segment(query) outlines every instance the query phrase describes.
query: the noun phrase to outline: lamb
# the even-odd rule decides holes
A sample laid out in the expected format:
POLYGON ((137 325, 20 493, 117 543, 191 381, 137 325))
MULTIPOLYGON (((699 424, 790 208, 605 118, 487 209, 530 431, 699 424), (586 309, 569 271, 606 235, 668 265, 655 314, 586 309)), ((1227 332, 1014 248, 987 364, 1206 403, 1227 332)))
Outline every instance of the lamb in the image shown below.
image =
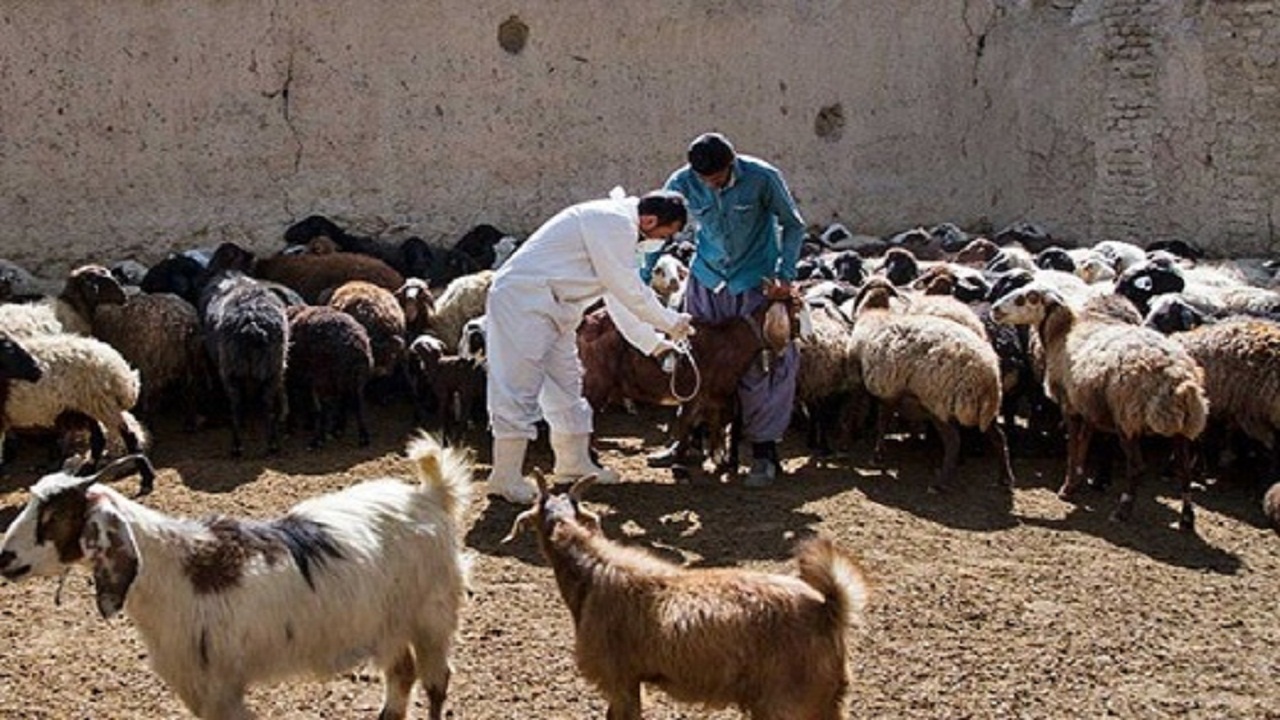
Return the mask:
POLYGON ((329 432, 339 432, 345 424, 345 413, 348 407, 353 409, 356 417, 359 446, 370 444, 370 435, 366 424, 362 392, 372 372, 374 363, 369 336, 365 329, 354 317, 326 305, 288 308, 290 342, 287 363, 287 382, 295 397, 305 400, 302 408, 309 411, 314 424, 314 434, 309 446, 314 449, 322 446, 329 432))
POLYGON ((407 374, 415 399, 415 417, 421 421, 433 409, 440 423, 443 435, 448 439, 457 439, 484 413, 487 381, 487 369, 482 357, 465 357, 449 354, 440 339, 430 334, 425 334, 415 339, 410 347, 407 374))
POLYGON ((391 291, 363 281, 350 281, 336 288, 327 301, 328 305, 353 317, 367 331, 368 339, 373 355, 373 375, 379 377, 391 376, 399 365, 405 347, 406 320, 404 311, 396 297, 391 291))
POLYGON ((865 285, 856 304, 855 323, 851 338, 867 391, 881 402, 876 449, 877 458, 883 457, 883 439, 893 410, 910 414, 924 413, 937 431, 944 445, 944 458, 930 492, 941 492, 952 482, 959 459, 960 437, 957 426, 976 428, 984 433, 997 455, 1003 484, 1011 488, 1015 482, 1004 433, 995 421, 1002 403, 1002 378, 999 359, 988 340, 952 320, 928 314, 904 313, 891 309, 890 302, 899 292, 886 280, 872 280, 865 285))
POLYGON ((428 321, 428 330, 445 341, 451 353, 457 353, 457 345, 462 329, 466 322, 485 313, 485 304, 489 290, 493 280, 494 271, 485 270, 457 278, 448 284, 444 290, 434 302, 434 311, 428 321))
POLYGON ((285 390, 285 374, 289 337, 285 306, 278 296, 238 269, 253 258, 229 242, 218 249, 208 268, 210 274, 201 293, 200 309, 210 358, 230 406, 233 456, 238 457, 243 453, 242 432, 245 402, 258 398, 262 400, 267 419, 269 453, 279 451, 279 422, 287 413, 285 390))
POLYGON ((534 507, 517 517, 505 543, 532 525, 574 622, 577 668, 606 696, 610 720, 639 720, 642 684, 651 683, 677 700, 718 708, 733 705, 757 720, 804 718, 835 720, 843 717, 849 681, 846 659, 848 629, 859 622, 870 594, 870 584, 859 562, 828 538, 816 537, 801 543, 795 553, 799 577, 739 569, 688 569, 663 561, 641 549, 619 545, 602 534, 599 517, 580 505, 582 494, 594 481, 594 475, 580 480, 565 494, 549 494, 545 479, 537 475, 540 493, 534 507))
POLYGON ((459 535, 469 499, 472 472, 462 451, 443 448, 435 439, 419 435, 406 448, 418 483, 386 478, 367 481, 335 493, 305 500, 281 518, 263 521, 227 517, 175 518, 131 501, 102 483, 150 463, 141 456, 127 456, 88 478, 62 473, 45 476, 32 487, 31 499, 0 542, 0 574, 12 582, 62 573, 65 566, 82 563, 92 567, 97 606, 104 619, 125 610, 145 642, 152 667, 195 716, 212 720, 239 720, 253 716, 243 697, 248 686, 301 675, 326 676, 370 659, 384 671, 385 693, 380 719, 405 719, 415 679, 425 687, 432 720, 442 719, 451 671, 450 660, 466 590, 468 560, 459 535))
POLYGON ((415 277, 406 278, 403 285, 395 291, 395 297, 400 304, 405 318, 406 336, 410 340, 428 331, 430 320, 435 311, 435 304, 434 297, 426 281, 415 277))
POLYGON ((1076 490, 1082 478, 1091 435, 1097 430, 1117 434, 1126 460, 1127 486, 1111 518, 1122 521, 1130 516, 1142 468, 1141 438, 1148 436, 1172 437, 1182 498, 1179 527, 1186 532, 1194 529, 1194 512, 1191 501, 1191 444, 1204 431, 1208 409, 1201 369, 1183 346, 1151 329, 1105 319, 1076 310, 1054 290, 1034 282, 1001 299, 992 307, 993 316, 1001 323, 1036 326, 1045 354, 1044 378, 1047 395, 1060 405, 1067 428, 1067 471, 1059 496, 1067 498, 1076 490))
MULTIPOLYGON (((92 465, 100 461, 106 445, 105 427, 118 433, 130 454, 142 451, 147 439, 144 428, 129 411, 137 401, 139 390, 138 373, 110 346, 95 339, 67 334, 54 334, 21 339, 22 349, 34 359, 40 371, 40 377, 34 381, 16 382, 0 375, 0 444, 6 430, 59 430, 83 427, 90 431, 92 465)), ((143 473, 143 492, 150 492, 153 474, 143 473)))

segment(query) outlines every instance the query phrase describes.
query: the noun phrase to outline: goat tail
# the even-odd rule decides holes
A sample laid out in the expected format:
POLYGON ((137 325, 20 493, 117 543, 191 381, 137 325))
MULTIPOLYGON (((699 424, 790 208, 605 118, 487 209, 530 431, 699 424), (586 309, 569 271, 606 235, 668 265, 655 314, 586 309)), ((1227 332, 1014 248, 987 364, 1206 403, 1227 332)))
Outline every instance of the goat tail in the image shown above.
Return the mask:
POLYGON ((803 541, 797 548, 795 556, 799 569, 800 578, 826 598, 833 624, 844 629, 859 621, 871 594, 871 584, 859 562, 854 556, 840 548, 830 537, 818 536, 803 541))
POLYGON ((425 432, 419 432, 408 444, 407 453, 423 486, 435 494, 440 507, 460 526, 469 503, 472 483, 472 473, 468 457, 462 450, 444 446, 438 438, 425 432))

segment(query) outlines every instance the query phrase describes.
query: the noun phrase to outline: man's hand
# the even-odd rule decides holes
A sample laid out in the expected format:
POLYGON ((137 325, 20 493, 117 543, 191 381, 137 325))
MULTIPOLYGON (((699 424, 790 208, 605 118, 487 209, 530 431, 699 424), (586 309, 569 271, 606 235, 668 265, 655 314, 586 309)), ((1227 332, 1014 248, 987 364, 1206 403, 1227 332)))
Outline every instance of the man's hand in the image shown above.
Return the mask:
POLYGON ((651 352, 650 355, 655 358, 661 358, 667 353, 677 351, 677 347, 672 341, 665 339, 659 339, 657 343, 651 352))
POLYGON ((674 341, 678 342, 686 339, 696 333, 692 325, 693 317, 686 313, 679 313, 677 322, 667 331, 668 336, 674 341))

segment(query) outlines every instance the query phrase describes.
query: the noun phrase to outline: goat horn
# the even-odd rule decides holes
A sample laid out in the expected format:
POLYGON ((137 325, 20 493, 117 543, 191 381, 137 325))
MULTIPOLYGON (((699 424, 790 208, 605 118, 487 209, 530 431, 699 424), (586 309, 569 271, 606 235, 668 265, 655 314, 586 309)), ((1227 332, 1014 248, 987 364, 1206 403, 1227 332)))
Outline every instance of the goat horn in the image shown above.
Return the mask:
POLYGON ((585 491, 595 484, 598 479, 598 474, 591 474, 583 477, 576 481, 571 487, 568 494, 570 498, 576 501, 580 501, 585 491))
POLYGON ((529 526, 537 512, 537 506, 521 513, 514 519, 513 524, 509 532, 505 537, 501 539, 500 543, 505 544, 512 541, 529 526))
POLYGON ((532 474, 535 482, 539 489, 540 494, 544 496, 549 494, 548 487, 548 482, 544 474, 536 465, 532 470, 532 474))
POLYGON ((89 478, 89 484, 96 483, 106 483, 132 474, 136 472, 144 475, 144 477, 154 476, 154 469, 148 458, 142 454, 132 454, 120 458, 114 461, 89 478))

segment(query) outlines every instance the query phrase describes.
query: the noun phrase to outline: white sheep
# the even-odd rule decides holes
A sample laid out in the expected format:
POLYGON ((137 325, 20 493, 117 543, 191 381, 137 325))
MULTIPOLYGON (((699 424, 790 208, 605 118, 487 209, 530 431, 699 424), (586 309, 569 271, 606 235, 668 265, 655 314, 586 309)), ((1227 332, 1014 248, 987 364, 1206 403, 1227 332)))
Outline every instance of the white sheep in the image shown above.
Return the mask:
POLYGON ((735 705, 756 720, 812 719, 833 720, 844 717, 843 706, 849 688, 846 632, 859 619, 872 590, 858 562, 828 538, 811 538, 796 549, 798 577, 740 569, 679 567, 639 549, 616 544, 603 535, 598 517, 580 506, 581 495, 595 480, 595 475, 581 479, 565 494, 549 495, 544 477, 536 475, 541 492, 533 508, 519 515, 504 542, 512 540, 522 528, 533 526, 543 553, 554 570, 562 597, 574 621, 576 659, 580 672, 607 696, 609 720, 640 720, 642 684, 653 684, 677 700, 715 707, 735 705))
MULTIPOLYGON (((11 382, 0 406, 0 442, 5 431, 34 429, 53 430, 65 428, 69 421, 90 431, 93 462, 100 460, 106 444, 105 428, 118 433, 130 453, 139 452, 144 448, 148 436, 142 426, 129 411, 137 402, 140 386, 139 375, 113 347, 95 339, 77 335, 55 334, 27 338, 20 341, 24 349, 34 357, 43 375, 37 382, 11 382)), ((150 478, 144 475, 143 492, 150 490, 150 478)))
POLYGON ((1082 481, 1091 434, 1097 430, 1118 434, 1126 462, 1127 487, 1112 518, 1121 520, 1129 518, 1143 464, 1140 440, 1148 436, 1172 437, 1183 499, 1179 527, 1187 532, 1194 528, 1194 512, 1191 502, 1191 444, 1204 430, 1208 410, 1201 369, 1183 347, 1153 330, 1073 308, 1061 295, 1041 283, 1032 283, 1000 299, 992 308, 993 317, 1004 324, 1035 325, 1045 354, 1044 380, 1047 393, 1061 408, 1067 428, 1067 470, 1059 495, 1068 498, 1082 481))
POLYGON ((300 503, 282 517, 263 522, 216 516, 199 520, 171 517, 129 500, 102 483, 136 466, 149 465, 141 455, 123 458, 89 479, 60 473, 44 477, 31 489, 31 500, 6 533, 0 548, 0 574, 12 581, 61 573, 63 566, 82 561, 92 567, 98 608, 106 619, 125 609, 145 642, 153 668, 197 717, 213 720, 241 720, 254 717, 243 699, 248 686, 300 675, 328 676, 371 658, 385 673, 385 692, 381 720, 405 719, 415 678, 426 688, 432 720, 441 719, 451 670, 449 660, 465 595, 467 561, 458 532, 469 500, 471 473, 463 452, 444 448, 435 439, 422 435, 409 443, 408 454, 420 482, 412 484, 389 478, 373 480, 300 503))
POLYGON ((485 270, 459 277, 450 282, 434 302, 434 307, 426 328, 434 335, 447 342, 450 353, 458 353, 457 343, 461 335, 463 327, 468 321, 485 313, 485 303, 495 273, 490 270, 485 270))
POLYGON ((1015 482, 1010 464, 1006 439, 996 420, 1002 404, 1002 378, 999 359, 989 341, 954 320, 925 313, 918 314, 891 309, 890 303, 899 293, 887 280, 874 278, 865 285, 856 303, 855 323, 851 338, 867 391, 881 402, 876 445, 876 458, 883 456, 883 440, 893 411, 926 415, 940 435, 944 446, 944 457, 936 479, 929 487, 930 491, 943 490, 954 477, 959 458, 960 437, 957 426, 974 427, 984 433, 998 457, 1002 483, 1011 487, 1015 482))

